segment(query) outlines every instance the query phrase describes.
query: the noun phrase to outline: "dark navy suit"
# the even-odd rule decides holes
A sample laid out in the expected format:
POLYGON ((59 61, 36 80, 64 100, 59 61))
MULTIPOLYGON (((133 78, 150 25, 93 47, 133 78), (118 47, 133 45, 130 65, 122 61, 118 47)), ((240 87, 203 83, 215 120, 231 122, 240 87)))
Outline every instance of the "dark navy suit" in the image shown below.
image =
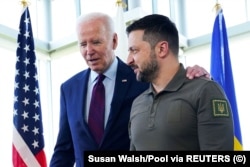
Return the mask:
POLYGON ((86 98, 89 74, 90 74, 90 69, 85 70, 77 74, 61 85, 60 110, 60 121, 58 138, 52 158, 50 163, 50 167, 72 167, 75 161, 76 163, 76 167, 83 167, 84 165, 83 155, 85 150, 129 150, 130 143, 128 133, 128 125, 131 107, 133 100, 141 93, 148 88, 148 84, 136 81, 136 78, 133 70, 119 59, 118 60, 118 66, 113 98, 112 100, 110 113, 106 127, 103 139, 100 145, 97 145, 89 130, 88 125, 84 119, 86 98))

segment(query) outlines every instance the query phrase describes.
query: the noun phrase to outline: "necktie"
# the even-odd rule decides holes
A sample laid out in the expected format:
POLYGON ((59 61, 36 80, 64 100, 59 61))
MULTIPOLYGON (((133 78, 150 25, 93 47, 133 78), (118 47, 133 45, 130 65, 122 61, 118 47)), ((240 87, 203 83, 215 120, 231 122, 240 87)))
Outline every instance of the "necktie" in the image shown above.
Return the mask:
POLYGON ((88 124, 93 136, 98 144, 100 144, 104 131, 104 123, 105 105, 105 89, 102 81, 103 81, 105 77, 103 74, 99 74, 98 79, 92 90, 92 95, 90 104, 89 113, 88 124))

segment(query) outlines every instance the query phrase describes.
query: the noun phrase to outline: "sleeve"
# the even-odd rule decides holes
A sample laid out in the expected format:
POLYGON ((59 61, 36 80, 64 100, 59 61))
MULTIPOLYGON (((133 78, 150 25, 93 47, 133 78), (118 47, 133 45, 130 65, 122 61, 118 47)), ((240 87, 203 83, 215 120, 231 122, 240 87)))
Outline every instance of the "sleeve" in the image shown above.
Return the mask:
POLYGON ((54 150, 54 152, 51 159, 50 163, 50 167, 63 167, 61 166, 73 167, 73 166, 75 162, 74 152, 72 139, 68 121, 66 108, 65 101, 65 96, 63 90, 63 86, 61 86, 60 105, 60 115, 59 132, 57 137, 57 141, 54 150))
POLYGON ((130 142, 130 151, 136 151, 136 150, 133 143, 131 139, 131 123, 129 120, 128 129, 129 136, 130 142))
POLYGON ((234 147, 233 141, 234 139, 234 132, 232 114, 231 108, 226 96, 223 90, 220 85, 213 81, 209 81, 204 85, 202 86, 198 96, 198 102, 197 100, 198 109, 197 113, 198 121, 198 135, 200 147, 201 150, 223 150, 232 151, 234 147))

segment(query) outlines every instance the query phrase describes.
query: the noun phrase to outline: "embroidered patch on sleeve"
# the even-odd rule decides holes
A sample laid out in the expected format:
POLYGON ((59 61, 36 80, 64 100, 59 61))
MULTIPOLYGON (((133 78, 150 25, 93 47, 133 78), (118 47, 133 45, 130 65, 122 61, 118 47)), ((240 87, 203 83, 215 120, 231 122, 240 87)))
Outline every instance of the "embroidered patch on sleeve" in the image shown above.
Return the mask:
POLYGON ((216 117, 229 117, 229 113, 227 101, 225 100, 214 99, 213 101, 212 99, 213 111, 213 116, 216 117))

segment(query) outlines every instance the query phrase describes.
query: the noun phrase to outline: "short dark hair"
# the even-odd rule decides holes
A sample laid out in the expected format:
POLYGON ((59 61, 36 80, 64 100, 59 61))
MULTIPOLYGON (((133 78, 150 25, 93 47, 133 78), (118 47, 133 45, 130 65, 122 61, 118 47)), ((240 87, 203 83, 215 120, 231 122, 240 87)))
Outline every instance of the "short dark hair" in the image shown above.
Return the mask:
POLYGON ((144 30, 144 33, 143 40, 149 42, 151 46, 151 47, 155 47, 156 44, 161 41, 167 41, 169 45, 170 50, 176 55, 178 56, 179 48, 179 38, 178 31, 175 25, 175 23, 170 20, 167 16, 156 14, 152 14, 144 17, 140 19, 135 21, 126 28, 126 30, 127 34, 128 34, 133 31, 138 30, 144 30))

